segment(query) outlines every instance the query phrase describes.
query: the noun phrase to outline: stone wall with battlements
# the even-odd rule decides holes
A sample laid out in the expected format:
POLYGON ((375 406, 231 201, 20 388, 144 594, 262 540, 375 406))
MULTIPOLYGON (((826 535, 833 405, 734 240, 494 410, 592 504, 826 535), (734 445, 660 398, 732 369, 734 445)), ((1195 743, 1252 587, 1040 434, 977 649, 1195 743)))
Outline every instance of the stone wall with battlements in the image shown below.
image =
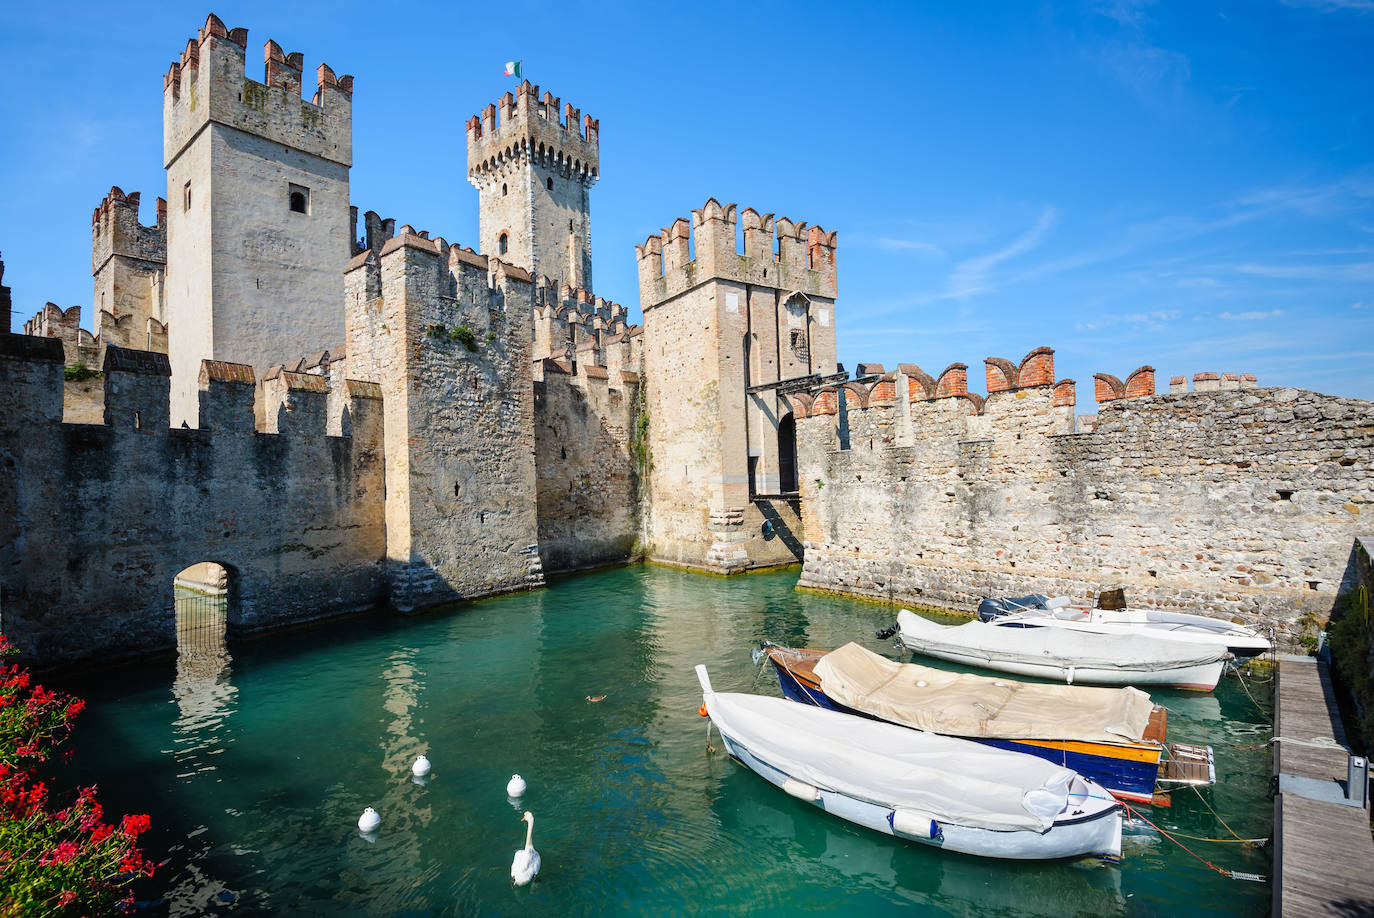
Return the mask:
POLYGON ((583 290, 556 283, 546 276, 540 276, 536 285, 532 358, 538 371, 539 361, 550 358, 559 360, 589 362, 611 370, 639 368, 639 356, 636 339, 642 327, 626 323, 626 308, 583 290))
POLYGON ((1154 370, 1143 366, 1125 379, 1098 373, 1096 426, 1084 434, 1075 420, 1075 384, 1054 380, 1053 351, 1041 347, 1016 364, 993 357, 986 360, 987 396, 967 392, 967 366, 956 362, 935 377, 910 364, 868 382, 818 390, 798 427, 806 548, 802 586, 972 611, 981 597, 1038 592, 1092 600, 1099 589, 1122 586, 1133 605, 1178 608, 1291 626, 1302 614, 1326 615, 1347 577, 1352 540, 1374 508, 1374 429, 1370 403, 1288 388, 1257 388, 1253 377, 1235 376, 1231 386, 1155 394, 1154 370))
POLYGON ((178 573, 195 562, 214 561, 230 570, 229 633, 241 634, 371 607, 385 596, 382 407, 376 385, 347 382, 350 437, 326 436, 324 420, 325 393, 313 380, 283 379, 266 397, 277 433, 260 433, 253 427, 254 373, 251 367, 205 361, 199 384, 198 429, 169 428, 169 364, 166 355, 107 346, 103 366, 104 416, 102 424, 63 424, 63 350, 54 339, 0 335, 0 498, 0 609, 4 630, 34 660, 48 667, 95 659, 102 661, 175 649, 173 582, 178 573))
POLYGON ((625 368, 611 371, 587 361, 579 361, 575 368, 565 360, 547 359, 539 362, 535 386, 535 426, 539 543, 546 571, 557 572, 629 562, 638 558, 640 549, 639 464, 635 451, 639 382, 639 374, 625 368))
POLYGON ((385 396, 385 441, 387 445, 387 555, 392 604, 401 610, 542 584, 537 522, 533 382, 529 367, 534 286, 525 271, 403 226, 377 253, 368 251, 353 258, 346 274, 347 373, 378 381, 385 396))

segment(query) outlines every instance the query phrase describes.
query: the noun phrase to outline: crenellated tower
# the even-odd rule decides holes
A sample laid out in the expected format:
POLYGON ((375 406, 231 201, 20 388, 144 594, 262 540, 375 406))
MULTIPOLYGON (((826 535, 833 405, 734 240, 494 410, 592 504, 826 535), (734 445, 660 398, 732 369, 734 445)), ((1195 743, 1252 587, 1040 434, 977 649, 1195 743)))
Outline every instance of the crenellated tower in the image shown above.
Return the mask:
POLYGON ((636 247, 644 322, 642 349, 652 466, 649 476, 648 551, 656 559, 727 572, 798 561, 802 548, 795 424, 800 400, 808 390, 837 376, 835 322, 837 233, 711 199, 688 219, 680 218, 636 247), (742 224, 744 252, 738 250, 737 233, 742 224))
POLYGON ((94 283, 92 310, 97 334, 101 344, 166 352, 164 301, 166 262, 166 200, 158 197, 156 204, 156 221, 150 226, 139 222, 140 192, 125 193, 115 185, 92 213, 92 272, 94 283))
POLYGON ((577 289, 593 290, 589 190, 599 177, 599 122, 567 103, 559 113, 560 99, 545 91, 541 100, 538 86, 524 81, 514 94, 509 93, 467 121, 468 180, 479 190, 481 251, 577 289))
POLYGON ((275 41, 265 43, 263 82, 246 77, 247 29, 228 29, 212 14, 164 76, 164 157, 168 180, 166 310, 172 366, 172 422, 195 421, 200 360, 213 359, 264 368, 344 339, 343 271, 352 253, 349 189, 353 77, 339 77, 324 63, 317 68, 317 87, 311 100, 302 99, 303 58, 299 52, 285 53, 275 41))

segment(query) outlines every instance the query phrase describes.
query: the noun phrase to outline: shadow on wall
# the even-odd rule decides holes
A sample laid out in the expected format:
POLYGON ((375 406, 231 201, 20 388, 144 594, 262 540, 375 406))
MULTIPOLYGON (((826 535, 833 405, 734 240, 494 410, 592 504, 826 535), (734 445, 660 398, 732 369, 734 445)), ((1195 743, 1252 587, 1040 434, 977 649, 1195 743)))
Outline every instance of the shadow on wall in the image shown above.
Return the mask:
MULTIPOLYGON (((753 502, 765 519, 764 539, 770 541, 775 538, 781 540, 799 562, 803 560, 804 552, 803 544, 792 531, 773 505, 774 499, 757 499, 753 502)), ((785 501, 800 518, 800 498, 792 498, 785 501)))

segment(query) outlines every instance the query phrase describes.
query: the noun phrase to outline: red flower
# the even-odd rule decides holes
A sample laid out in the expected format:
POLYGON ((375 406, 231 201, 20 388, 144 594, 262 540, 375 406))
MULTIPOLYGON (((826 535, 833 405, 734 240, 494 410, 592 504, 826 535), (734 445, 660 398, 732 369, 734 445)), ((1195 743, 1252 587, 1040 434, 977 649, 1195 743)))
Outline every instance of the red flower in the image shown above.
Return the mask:
POLYGON ((150 817, 147 815, 126 815, 123 819, 123 833, 127 836, 133 838, 150 827, 150 817))
POLYGON ((90 840, 92 844, 98 844, 110 837, 113 832, 113 826, 106 824, 97 824, 91 832, 90 840))
POLYGON ((40 865, 59 864, 72 860, 78 854, 78 847, 74 841, 65 841, 60 843, 47 855, 40 859, 40 865))
POLYGON ((98 803, 92 802, 87 804, 88 808, 80 820, 80 828, 84 831, 91 831, 99 825, 103 815, 103 806, 98 803))
POLYGON ((69 904, 77 898, 77 894, 75 891, 67 890, 60 895, 58 902, 58 906, 65 906, 69 904))
POLYGON ((67 706, 65 712, 67 717, 75 717, 83 711, 86 704, 85 700, 77 698, 71 701, 67 706))

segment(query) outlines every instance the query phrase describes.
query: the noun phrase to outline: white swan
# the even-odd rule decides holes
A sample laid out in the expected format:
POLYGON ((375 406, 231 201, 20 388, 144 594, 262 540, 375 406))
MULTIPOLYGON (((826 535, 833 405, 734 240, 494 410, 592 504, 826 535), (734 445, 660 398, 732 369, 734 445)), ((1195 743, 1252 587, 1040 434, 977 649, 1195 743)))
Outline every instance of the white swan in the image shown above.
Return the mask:
POLYGON ((511 874, 513 885, 524 886, 534 880, 540 869, 541 859, 539 854, 532 845, 532 836, 534 817, 531 812, 526 811, 521 818, 528 824, 526 842, 524 848, 516 851, 513 860, 511 868, 511 874))
POLYGON ((513 774, 506 788, 508 796, 513 797, 521 797, 525 792, 527 788, 527 782, 518 774, 513 774))

